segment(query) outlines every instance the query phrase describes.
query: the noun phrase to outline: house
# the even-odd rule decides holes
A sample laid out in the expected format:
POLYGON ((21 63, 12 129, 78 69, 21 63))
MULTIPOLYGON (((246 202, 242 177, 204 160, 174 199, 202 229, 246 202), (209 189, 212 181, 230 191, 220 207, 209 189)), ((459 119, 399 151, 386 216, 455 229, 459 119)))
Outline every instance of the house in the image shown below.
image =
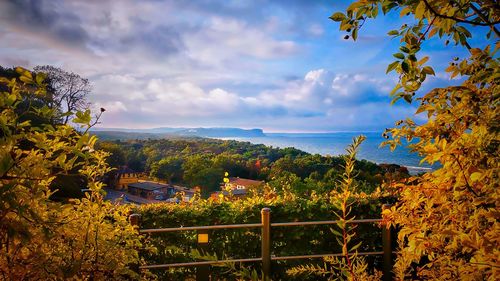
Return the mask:
POLYGON ((228 182, 221 188, 227 190, 229 189, 234 191, 235 190, 247 190, 253 187, 258 187, 264 184, 264 182, 262 181, 247 179, 236 177, 230 177, 228 182))
POLYGON ((121 166, 118 170, 115 177, 115 189, 120 190, 127 190, 128 186, 133 183, 137 183, 139 180, 139 173, 136 172, 126 166, 121 166))
POLYGON ((229 194, 229 189, 233 196, 239 198, 246 196, 246 195, 251 188, 257 188, 264 185, 264 181, 253 180, 236 177, 230 177, 228 182, 221 186, 221 191, 218 191, 211 194, 211 198, 217 199, 220 193, 226 196, 230 195, 229 194))
MULTIPOLYGON (((188 202, 194 197, 195 193, 200 192, 200 189, 198 188, 189 188, 181 186, 175 185, 173 185, 174 189, 174 194, 179 193, 183 194, 182 195, 182 201, 184 202, 188 202)), ((178 202, 178 198, 170 198, 169 201, 172 202, 178 202)))
POLYGON ((174 187, 167 184, 152 182, 145 181, 141 182, 132 183, 128 184, 128 192, 132 195, 139 196, 146 199, 155 200, 165 200, 173 196, 176 192, 174 187))
POLYGON ((149 204, 150 203, 156 203, 161 201, 166 202, 178 202, 179 200, 178 193, 182 193, 182 201, 189 202, 194 195, 197 191, 194 189, 190 189, 186 187, 157 182, 138 180, 140 181, 136 183, 132 183, 128 185, 128 193, 130 198, 135 198, 136 202, 143 204, 150 200, 149 204), (138 196, 142 198, 142 199, 136 197, 138 196))

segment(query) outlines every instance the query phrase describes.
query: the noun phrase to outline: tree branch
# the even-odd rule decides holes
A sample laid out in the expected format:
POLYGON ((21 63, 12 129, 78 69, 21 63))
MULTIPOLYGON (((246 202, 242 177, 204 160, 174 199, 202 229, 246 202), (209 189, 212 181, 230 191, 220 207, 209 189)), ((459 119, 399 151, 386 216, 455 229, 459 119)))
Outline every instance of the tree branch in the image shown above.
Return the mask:
MULTIPOLYGON (((480 13, 477 15, 485 22, 477 22, 465 19, 466 18, 460 18, 452 16, 441 14, 437 11, 429 4, 428 0, 423 0, 424 3, 429 10, 437 17, 449 19, 451 19, 455 21, 469 24, 477 26, 488 26, 493 28, 497 31, 494 32, 500 37, 500 33, 496 33, 499 31, 493 26, 500 23, 500 20, 494 22, 490 22, 480 13)), ((475 11, 479 11, 471 4, 470 7, 475 11)))
POLYGON ((101 117, 105 110, 102 107, 99 114, 95 116, 95 121, 89 125, 86 129, 83 134, 85 134, 93 127, 98 124, 99 124, 100 117, 101 117))
POLYGON ((426 35, 429 31, 431 27, 432 27, 434 22, 436 18, 435 16, 428 25, 427 29, 425 31, 420 37, 418 41, 419 44, 423 38, 424 39, 426 35))
MULTIPOLYGON (((471 3, 470 5, 471 9, 478 15, 479 19, 480 17, 483 21, 488 22, 489 22, 485 15, 476 7, 471 3)), ((497 22, 490 25, 489 25, 491 29, 497 36, 498 37, 500 37, 500 31, 493 25, 495 24, 500 22, 500 21, 497 21, 497 22)))
POLYGON ((467 175, 466 177, 464 169, 459 160, 457 156, 453 154, 452 155, 455 159, 460 168, 464 179, 466 184, 467 189, 477 197, 479 197, 479 196, 472 188, 467 179, 467 175))

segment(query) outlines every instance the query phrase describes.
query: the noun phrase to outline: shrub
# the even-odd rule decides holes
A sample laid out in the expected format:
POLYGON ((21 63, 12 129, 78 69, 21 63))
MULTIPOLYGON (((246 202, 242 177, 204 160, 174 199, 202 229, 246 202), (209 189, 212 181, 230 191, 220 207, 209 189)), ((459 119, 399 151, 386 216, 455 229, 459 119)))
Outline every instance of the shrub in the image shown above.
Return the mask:
MULTIPOLYGON (((51 120, 55 112, 46 106, 33 106, 29 99, 42 99, 46 93, 44 89, 45 76, 40 73, 35 76, 25 69, 18 68, 19 78, 8 79, 0 77, 1 89, 5 89, 0 96, 0 129, 0 280, 79 280, 83 279, 102 280, 121 280, 140 279, 139 275, 131 269, 131 265, 140 263, 137 249, 143 245, 137 233, 127 220, 128 207, 114 205, 103 200, 102 184, 98 179, 109 170, 105 162, 106 153, 93 149, 96 138, 89 135, 86 131, 82 133, 67 125, 47 124, 32 124, 30 119, 20 121, 20 116, 39 116, 39 120, 51 120), (76 199, 64 204, 49 200, 52 194, 51 185, 59 175, 68 176, 75 173, 84 178, 91 192, 80 200, 76 199), (22 103, 31 105, 20 111, 17 107, 22 103)), ((76 113, 75 124, 84 130, 91 126, 90 111, 76 113)))

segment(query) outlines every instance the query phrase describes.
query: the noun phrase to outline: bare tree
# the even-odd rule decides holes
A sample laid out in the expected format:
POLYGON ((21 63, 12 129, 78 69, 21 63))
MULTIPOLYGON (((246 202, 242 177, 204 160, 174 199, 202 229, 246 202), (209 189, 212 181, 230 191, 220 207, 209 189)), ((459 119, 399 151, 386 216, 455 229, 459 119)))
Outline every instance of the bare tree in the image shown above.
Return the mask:
POLYGON ((35 72, 43 72, 47 74, 47 79, 49 91, 52 93, 52 98, 49 105, 50 107, 58 109, 61 113, 61 122, 66 125, 69 120, 70 116, 79 110, 84 110, 88 108, 90 104, 87 101, 87 97, 91 90, 91 86, 89 80, 80 76, 72 72, 68 72, 59 68, 52 66, 47 65, 43 66, 36 66, 34 69, 35 72))

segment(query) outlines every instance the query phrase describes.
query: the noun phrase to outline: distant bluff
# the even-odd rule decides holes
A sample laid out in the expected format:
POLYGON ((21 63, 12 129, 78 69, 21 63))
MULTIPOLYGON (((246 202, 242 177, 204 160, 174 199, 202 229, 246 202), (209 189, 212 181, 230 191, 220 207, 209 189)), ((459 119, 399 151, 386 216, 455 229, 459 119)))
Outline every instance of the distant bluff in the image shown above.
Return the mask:
POLYGON ((175 134, 185 136, 190 136, 211 137, 264 137, 265 135, 262 129, 252 129, 230 128, 193 128, 189 129, 186 129, 175 132, 175 134))

